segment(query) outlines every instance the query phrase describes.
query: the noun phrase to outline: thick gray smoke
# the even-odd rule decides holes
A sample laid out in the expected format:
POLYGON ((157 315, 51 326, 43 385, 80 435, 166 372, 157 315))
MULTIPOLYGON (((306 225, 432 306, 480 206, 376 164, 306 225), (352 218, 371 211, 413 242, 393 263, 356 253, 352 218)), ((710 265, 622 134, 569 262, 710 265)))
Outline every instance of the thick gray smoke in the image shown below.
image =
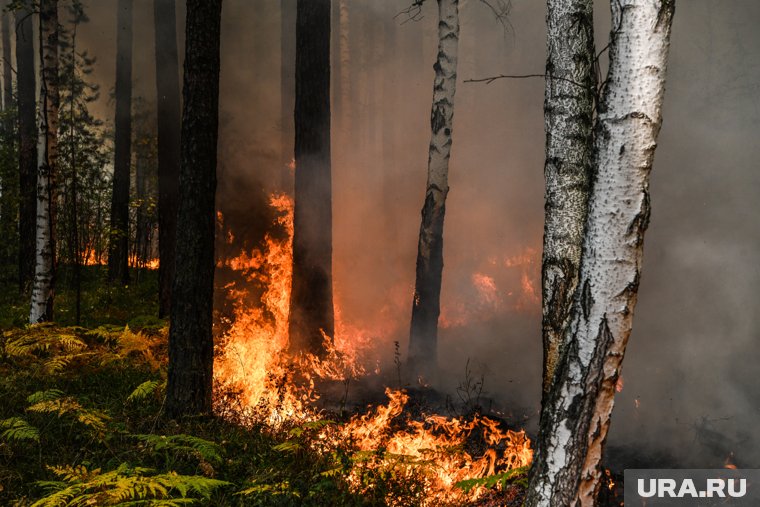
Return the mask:
MULTIPOLYGON (((646 466, 658 450, 675 457, 675 464, 704 467, 719 466, 732 451, 739 466, 757 467, 760 399, 757 376, 760 353, 758 335, 760 224, 755 196, 760 194, 760 144, 756 140, 760 116, 760 37, 756 29, 760 3, 753 0, 684 0, 677 4, 662 130, 652 178, 652 218, 647 238, 638 306, 609 439, 610 446, 635 450, 619 463, 631 465, 638 448, 646 466)), ((464 79, 499 74, 542 74, 545 60, 545 3, 534 0, 513 0, 506 31, 481 0, 463 0, 459 76, 445 233, 443 307, 440 354, 450 390, 463 380, 467 357, 476 372, 483 370, 488 394, 512 407, 513 417, 527 416, 529 428, 535 428, 540 396, 540 313, 537 299, 543 207, 543 81, 539 79, 500 80, 489 85, 463 83, 464 79)), ((371 331, 377 356, 389 360, 396 339, 405 351, 410 316, 419 215, 424 192, 435 45, 436 2, 425 2, 420 21, 403 23, 392 16, 407 7, 410 0, 351 0, 348 37, 351 96, 334 102, 334 232, 336 301, 344 324, 371 331)), ((219 203, 236 216, 242 235, 254 242, 260 238, 265 194, 273 188, 279 170, 280 88, 279 2, 275 0, 225 0, 223 18, 219 203)), ((100 59, 94 76, 106 92, 113 86, 115 0, 86 1, 92 22, 79 32, 89 52, 100 59)), ((150 100, 154 95, 152 1, 136 0, 135 94, 150 100)), ((598 1, 598 48, 608 42, 608 5, 598 1)), ((99 106, 106 116, 112 107, 104 99, 99 106)))

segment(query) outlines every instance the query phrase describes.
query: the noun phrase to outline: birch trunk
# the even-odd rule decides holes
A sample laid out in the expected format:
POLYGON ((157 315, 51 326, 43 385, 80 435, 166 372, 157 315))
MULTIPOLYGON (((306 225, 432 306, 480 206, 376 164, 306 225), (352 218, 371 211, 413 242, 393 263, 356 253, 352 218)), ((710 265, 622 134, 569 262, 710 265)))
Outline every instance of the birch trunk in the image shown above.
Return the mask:
POLYGON ((611 2, 612 22, 608 84, 600 106, 595 138, 595 179, 589 205, 589 215, 583 251, 579 286, 574 299, 572 315, 550 393, 545 401, 539 435, 538 449, 525 506, 573 505, 593 506, 601 483, 600 462, 613 408, 615 389, 631 327, 640 276, 644 234, 649 220, 649 178, 660 127, 671 22, 674 10, 674 0, 616 0, 611 2))
POLYGON ((331 10, 329 0, 298 0, 296 38, 296 96, 294 120, 295 128, 295 159, 296 163, 293 250, 293 269, 289 324, 290 348, 292 352, 308 352, 323 356, 325 349, 325 337, 332 338, 334 333, 334 316, 332 282, 332 207, 331 164, 330 63, 331 10))
POLYGON ((187 0, 186 42, 181 143, 181 159, 176 260, 170 315, 169 362, 166 401, 167 414, 171 417, 211 413, 212 408, 213 350, 212 324, 213 320, 214 241, 216 222, 215 202, 217 158, 220 55, 220 32, 222 0, 187 0))
POLYGON ((36 88, 33 17, 27 3, 26 8, 15 10, 16 35, 17 85, 18 107, 19 175, 20 194, 19 225, 20 244, 19 253, 19 290, 25 294, 34 278, 35 267, 37 199, 37 183, 38 161, 36 148, 39 136, 36 113, 36 88))
POLYGON ((37 202, 35 274, 31 300, 30 324, 53 320, 54 283, 55 277, 55 179, 57 170, 58 116, 59 112, 58 41, 58 0, 40 0, 40 42, 41 70, 40 111, 41 117, 38 150, 37 202))
POLYGON ((431 138, 429 152, 427 184, 418 244, 415 289, 413 299, 409 351, 410 365, 416 374, 428 375, 433 373, 437 358, 437 328, 440 311, 440 295, 443 265, 443 230, 446 198, 448 191, 448 172, 452 138, 455 92, 456 88, 459 30, 458 0, 438 0, 439 15, 438 32, 438 56, 434 67, 435 73, 431 114, 431 138))
POLYGON ((572 298, 578 283, 584 231, 587 215, 592 165, 593 137, 593 113, 595 89, 594 65, 593 0, 548 0, 545 105, 546 156, 544 169, 545 181, 545 221, 543 245, 542 273, 543 385, 544 397, 548 393, 572 306, 572 298))
POLYGON ((154 0, 155 49, 157 100, 158 184, 159 188, 158 207, 159 235, 159 318, 169 315, 171 296, 171 287, 175 268, 180 152, 181 94, 180 96, 175 0, 154 0))
POLYGON ((129 280, 128 262, 130 166, 131 160, 131 110, 132 88, 132 18, 133 4, 132 0, 119 0, 117 8, 117 49, 115 95, 116 103, 115 126, 113 188, 111 214, 111 228, 108 265, 109 281, 119 281, 125 285, 129 280))

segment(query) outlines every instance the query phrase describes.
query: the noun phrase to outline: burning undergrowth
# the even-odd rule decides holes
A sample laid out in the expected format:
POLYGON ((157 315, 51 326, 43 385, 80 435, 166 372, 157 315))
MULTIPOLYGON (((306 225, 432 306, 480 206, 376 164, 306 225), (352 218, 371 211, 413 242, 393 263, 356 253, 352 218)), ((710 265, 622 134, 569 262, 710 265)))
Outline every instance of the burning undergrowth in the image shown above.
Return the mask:
MULTIPOLYGON (((340 414, 320 408, 321 386, 343 384, 348 391, 350 383, 378 375, 378 364, 372 357, 370 333, 350 328, 341 322, 340 309, 336 309, 336 337, 328 343, 328 354, 322 360, 306 355, 291 357, 288 353, 288 319, 291 277, 293 218, 293 201, 285 195, 274 195, 269 202, 276 218, 274 231, 266 234, 261 247, 223 258, 218 264, 219 270, 227 273, 221 277, 227 315, 220 315, 218 344, 215 362, 216 404, 218 412, 273 432, 286 432, 293 446, 284 445, 283 452, 305 446, 316 452, 344 458, 335 460, 336 469, 324 473, 342 473, 352 490, 361 493, 376 486, 369 476, 392 477, 401 483, 413 483, 419 486, 419 498, 427 505, 460 504, 484 498, 490 487, 504 486, 528 466, 532 457, 529 440, 524 432, 508 429, 496 419, 474 414, 467 417, 449 417, 409 407, 410 396, 405 390, 385 388, 386 402, 356 413, 340 414)), ((392 505, 404 503, 399 494, 391 489, 384 493, 386 503, 392 505)), ((221 236, 232 242, 234 235, 225 229, 220 215, 221 236)))

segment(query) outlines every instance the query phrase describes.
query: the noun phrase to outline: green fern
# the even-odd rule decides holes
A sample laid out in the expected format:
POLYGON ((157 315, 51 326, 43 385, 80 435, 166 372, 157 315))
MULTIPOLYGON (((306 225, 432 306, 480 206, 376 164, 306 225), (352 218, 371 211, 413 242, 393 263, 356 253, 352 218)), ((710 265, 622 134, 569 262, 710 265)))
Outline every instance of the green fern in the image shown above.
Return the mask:
POLYGON ((152 394, 156 392, 161 391, 165 388, 167 382, 163 382, 156 380, 149 380, 139 385, 127 398, 127 402, 138 401, 145 399, 152 394))
POLYGON ((54 389, 34 393, 27 398, 27 402, 31 404, 25 409, 29 412, 57 414, 60 418, 65 415, 69 415, 79 422, 97 433, 101 438, 104 437, 107 422, 111 418, 106 414, 99 410, 84 408, 74 397, 66 396, 61 390, 54 389))
POLYGON ((477 487, 482 487, 489 489, 497 486, 502 489, 507 487, 510 483, 524 484, 525 480, 525 475, 527 474, 529 467, 520 467, 501 473, 480 478, 468 479, 457 482, 455 486, 461 489, 466 493, 477 487))
POLYGON ((30 440, 38 442, 40 437, 39 430, 20 417, 11 417, 11 418, 0 421, 0 429, 4 429, 1 436, 8 441, 17 441, 30 440))
POLYGON ((222 461, 222 448, 214 442, 190 435, 183 434, 167 436, 147 434, 137 434, 132 436, 144 443, 150 448, 155 451, 170 451, 180 453, 185 453, 196 455, 205 461, 218 463, 222 461))
POLYGON ((174 506, 194 504, 201 499, 209 499, 214 490, 231 484, 224 481, 198 476, 181 475, 174 472, 159 474, 154 470, 122 464, 116 469, 102 474, 99 469, 90 471, 83 467, 53 467, 49 469, 59 477, 61 481, 44 481, 36 483, 46 491, 46 496, 34 503, 31 507, 50 507, 96 505, 100 506, 121 505, 153 505, 174 506))

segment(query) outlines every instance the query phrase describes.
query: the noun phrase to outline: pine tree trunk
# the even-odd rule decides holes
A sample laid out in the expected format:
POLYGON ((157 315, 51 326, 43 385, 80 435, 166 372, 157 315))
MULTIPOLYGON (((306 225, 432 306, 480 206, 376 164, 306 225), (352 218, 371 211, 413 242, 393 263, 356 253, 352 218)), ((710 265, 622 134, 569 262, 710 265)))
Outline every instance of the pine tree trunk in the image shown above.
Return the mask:
POLYGON ((117 49, 115 95, 116 101, 113 187, 111 213, 111 228, 108 265, 109 281, 127 284, 129 280, 128 264, 130 167, 131 155, 131 110, 132 88, 132 48, 133 0, 119 0, 117 6, 117 49))
POLYGON ((171 417, 210 413, 212 408, 213 354, 212 317, 213 310, 214 240, 216 221, 215 204, 218 124, 221 0, 187 0, 186 47, 184 75, 178 226, 177 233, 176 268, 173 285, 170 317, 169 364, 166 403, 167 414, 171 417))
MULTIPOLYGON (((3 57, 3 93, 4 109, 7 111, 14 107, 13 98, 12 75, 11 44, 11 33, 9 19, 11 14, 4 9, 8 6, 4 5, 1 17, 2 31, 3 57)), ((13 117, 6 118, 6 132, 11 132, 13 128, 13 117)))
POLYGON ((640 276, 644 234, 649 220, 649 178, 660 127, 670 33, 674 1, 616 0, 611 2, 613 27, 610 48, 610 64, 607 87, 599 107, 598 123, 595 132, 595 178, 589 205, 589 214, 582 258, 579 286, 574 299, 571 319, 550 393, 545 400, 526 506, 567 505, 592 506, 601 485, 600 463, 614 401, 615 389, 631 327, 640 276))
POLYGON ((35 274, 31 300, 30 323, 35 323, 53 320, 53 312, 55 271, 55 204, 56 200, 55 183, 58 161, 58 117, 59 111, 58 40, 59 36, 58 21, 58 0, 40 0, 40 31, 41 77, 40 105, 41 113, 40 134, 38 146, 38 163, 35 274))
POLYGON ((157 96, 157 124, 159 187, 158 207, 159 251, 159 317, 167 317, 170 307, 172 282, 175 268, 177 223, 179 169, 180 163, 180 108, 181 104, 176 26, 175 0, 154 0, 155 46, 157 96))
POLYGON ((409 352, 410 365, 415 373, 427 376, 433 373, 437 360, 437 328, 440 311, 440 296, 443 266, 443 230, 446 198, 448 191, 448 173, 453 129, 454 99, 456 88, 459 30, 458 0, 438 0, 439 13, 438 36, 439 40, 437 61, 434 65, 435 75, 431 116, 431 139, 429 153, 427 184, 418 244, 415 288, 413 300, 409 352))
POLYGON ((543 394, 548 393, 570 313, 572 298, 578 283, 583 237, 587 216, 592 164, 593 138, 593 112, 595 91, 593 17, 593 0, 548 0, 545 105, 546 155, 544 171, 546 187, 545 194, 545 216, 542 269, 543 323, 543 394))
POLYGON ((27 9, 20 9, 15 12, 16 34, 17 86, 18 108, 19 176, 20 191, 19 228, 20 241, 19 254, 19 288, 21 293, 26 293, 34 277, 35 266, 37 201, 37 144, 38 132, 36 122, 36 90, 33 17, 27 9))
POLYGON ((280 175, 280 187, 289 194, 293 187, 293 176, 291 167, 294 157, 294 116, 295 98, 296 34, 297 0, 281 0, 281 88, 281 152, 280 175))
MULTIPOLYGON (((18 193, 18 173, 9 166, 4 166, 0 172, 0 234, 4 239, 0 254, 0 263, 7 265, 15 262, 18 215, 16 197, 18 193)), ((6 11, 7 2, 3 1, 0 6, 2 6, 1 21, 3 65, 3 103, 5 115, 3 124, 0 128, 0 133, 3 145, 12 147, 14 143, 13 135, 15 118, 12 88, 11 43, 11 30, 9 20, 11 14, 6 11)))
POLYGON ((295 158, 296 162, 292 284, 289 327, 290 347, 292 352, 309 352, 319 355, 324 353, 324 337, 332 337, 334 333, 334 317, 332 287, 332 212, 331 179, 330 54, 331 17, 330 0, 298 0, 296 39, 295 158))
POLYGON ((353 115, 352 108, 352 101, 351 62, 351 51, 349 43, 351 34, 350 24, 351 20, 349 5, 347 0, 338 0, 339 18, 338 53, 340 62, 338 79, 340 83, 339 91, 340 99, 340 114, 342 125, 342 133, 344 136, 351 132, 353 115))

